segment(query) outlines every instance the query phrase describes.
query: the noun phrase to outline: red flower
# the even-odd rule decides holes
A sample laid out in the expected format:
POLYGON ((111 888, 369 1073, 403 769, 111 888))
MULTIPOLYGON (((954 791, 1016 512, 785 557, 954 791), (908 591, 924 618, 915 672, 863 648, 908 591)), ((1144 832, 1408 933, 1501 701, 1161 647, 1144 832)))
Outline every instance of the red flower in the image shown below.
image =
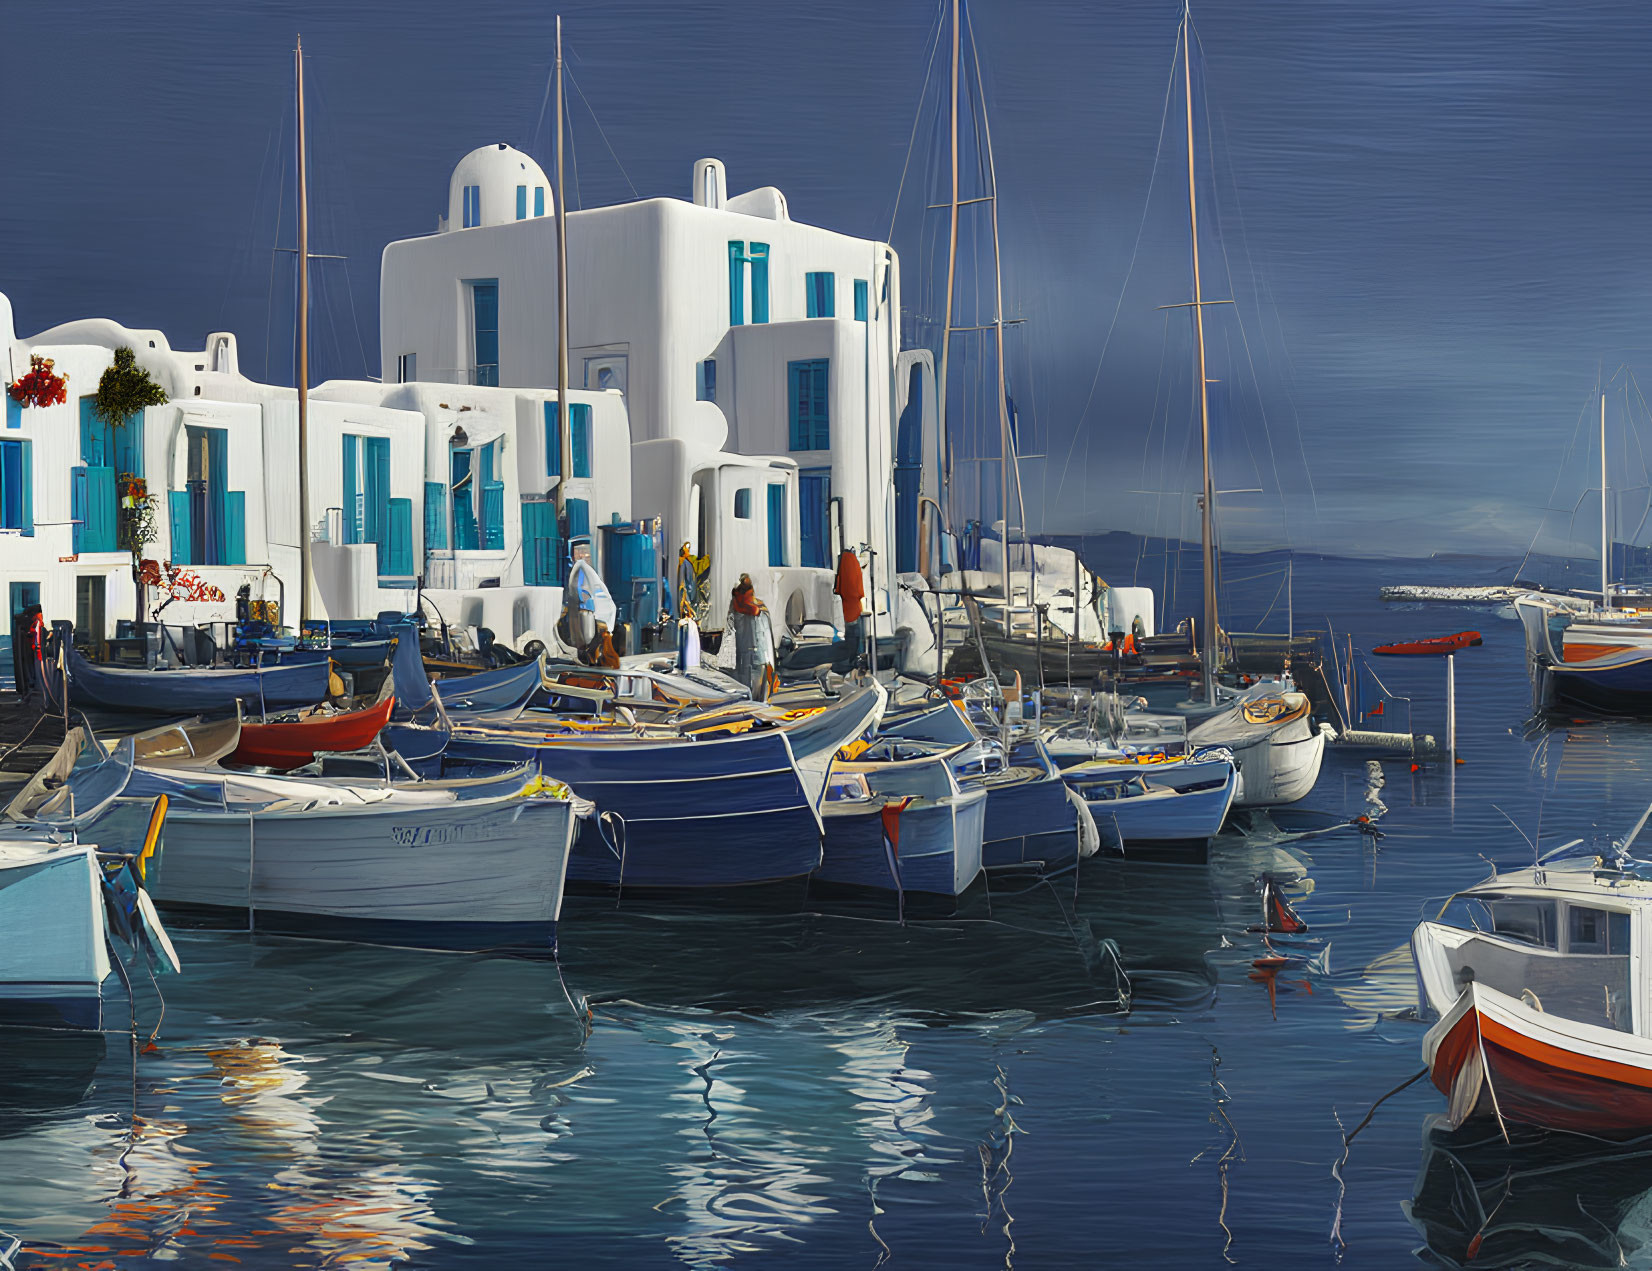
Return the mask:
POLYGON ((43 407, 66 402, 66 386, 68 377, 55 374, 53 360, 33 353, 30 358, 30 371, 8 387, 8 393, 12 399, 28 406, 43 407))

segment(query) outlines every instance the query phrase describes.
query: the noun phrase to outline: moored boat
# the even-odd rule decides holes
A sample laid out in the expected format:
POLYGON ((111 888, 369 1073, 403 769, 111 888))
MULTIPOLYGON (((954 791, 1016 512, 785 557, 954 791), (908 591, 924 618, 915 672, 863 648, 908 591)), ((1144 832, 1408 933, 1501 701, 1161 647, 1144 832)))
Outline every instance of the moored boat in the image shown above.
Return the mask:
POLYGON ((1202 864, 1208 857, 1210 840, 1219 832, 1234 802, 1239 779, 1231 763, 1213 780, 1179 789, 1153 780, 1149 774, 1138 768, 1101 761, 1078 765, 1061 774, 1069 787, 1083 799, 1094 819, 1103 843, 1128 857, 1202 864))
POLYGON ((1496 876, 1453 897, 1437 920, 1419 924, 1410 940, 1424 1010, 1438 1017, 1424 1038, 1423 1051, 1434 1085, 1449 1097, 1448 1120, 1455 1126, 1476 1119, 1609 1136, 1627 1136, 1652 1130, 1652 1021, 1645 1006, 1648 983, 1641 950, 1652 936, 1652 882, 1640 866, 1583 858, 1548 863, 1496 876))
POLYGON ((1236 794, 1235 805, 1245 807, 1277 806, 1297 802, 1309 794, 1318 780, 1328 730, 1312 721, 1310 699, 1296 691, 1270 692, 1243 700, 1190 729, 1188 742, 1197 749, 1221 747, 1231 752, 1242 777, 1242 789, 1236 794))
POLYGON ((359 710, 333 713, 310 712, 293 719, 261 723, 242 721, 237 746, 224 758, 227 763, 286 771, 311 763, 318 751, 354 751, 370 745, 388 721, 395 704, 394 696, 388 696, 376 704, 359 710))

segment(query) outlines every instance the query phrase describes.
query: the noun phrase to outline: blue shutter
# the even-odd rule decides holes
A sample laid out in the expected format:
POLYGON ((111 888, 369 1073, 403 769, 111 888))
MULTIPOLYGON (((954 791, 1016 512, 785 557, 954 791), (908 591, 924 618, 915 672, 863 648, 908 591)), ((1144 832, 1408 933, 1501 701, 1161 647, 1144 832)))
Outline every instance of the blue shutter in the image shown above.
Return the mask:
POLYGON ((35 532, 33 516, 33 508, 32 443, 28 441, 17 443, 21 450, 21 529, 24 536, 32 537, 35 532))
POLYGON ((443 483, 426 481, 424 485, 424 552, 447 549, 447 508, 446 504, 447 488, 443 483))
POLYGON ((801 410, 802 400, 801 384, 803 377, 803 363, 791 362, 788 366, 789 449, 796 451, 806 448, 802 429, 803 423, 801 410))
POLYGON ((755 325, 769 322, 769 264, 768 260, 769 244, 753 242, 749 244, 749 257, 751 268, 752 321, 755 325))
POLYGON ((192 535, 190 509, 190 497, 188 491, 168 491, 169 526, 171 554, 170 561, 174 564, 192 564, 191 549, 192 535))
POLYGON ((144 475, 144 413, 140 411, 128 416, 123 425, 113 430, 114 450, 113 465, 118 473, 125 473, 141 479, 144 475))
POLYGON ((495 478, 495 459, 498 443, 494 441, 480 447, 477 477, 481 490, 480 515, 481 547, 486 550, 503 550, 503 483, 495 478))
POLYGON ((362 541, 361 512, 358 485, 358 459, 360 438, 352 434, 344 434, 342 438, 342 463, 343 479, 342 510, 342 540, 344 544, 355 544, 362 541))
POLYGON ((572 426, 571 440, 573 477, 578 478, 590 478, 592 474, 591 453, 591 408, 590 404, 570 403, 570 415, 572 426))
POLYGON ((696 364, 696 377, 697 399, 703 401, 716 402, 716 359, 706 359, 696 364))
POLYGON ((830 436, 828 414, 828 374, 829 360, 820 358, 808 364, 811 384, 812 428, 812 449, 825 450, 830 448, 830 436))
POLYGON ((21 416, 22 404, 13 398, 7 393, 5 397, 5 423, 7 429, 17 429, 21 427, 21 416))
POLYGON ((83 550, 87 552, 112 552, 116 550, 115 518, 116 504, 115 472, 112 467, 90 467, 86 467, 86 520, 83 529, 83 550))
POLYGON ((112 460, 109 442, 109 427, 107 422, 96 416, 92 409, 94 400, 91 396, 80 397, 81 463, 88 467, 109 466, 112 460))
POLYGON ((768 562, 771 567, 782 567, 786 566, 785 551, 785 535, 786 486, 778 484, 769 484, 768 489, 767 513, 768 517, 768 562))
POLYGON ((381 554, 381 575, 396 578, 408 578, 414 576, 412 544, 412 499, 389 499, 388 504, 388 550, 381 554))
POLYGON ((560 476, 561 444, 559 422, 559 404, 548 400, 544 405, 546 464, 547 475, 560 476))
POLYGON ((516 190, 516 220, 527 219, 527 185, 517 185, 516 190))
POLYGON ((856 321, 867 321, 869 314, 869 292, 867 280, 857 279, 854 282, 854 317, 856 321))
POLYGON ((228 491, 225 496, 225 549, 223 563, 227 565, 246 565, 245 530, 245 491, 228 491))
POLYGON ((376 566, 380 574, 388 574, 387 561, 390 539, 389 513, 390 495, 390 443, 387 437, 363 437, 362 442, 363 468, 363 516, 361 541, 377 545, 376 566))
POLYGON ((23 498, 24 492, 22 443, 15 441, 0 442, 0 527, 11 529, 21 528, 23 523, 23 498))
POLYGON ((87 479, 85 466, 76 466, 71 469, 71 496, 72 550, 77 555, 84 550, 85 532, 85 514, 87 490, 87 479))
POLYGON ((472 455, 469 449, 458 449, 453 451, 451 459, 453 524, 453 547, 457 550, 475 550, 477 546, 477 528, 472 491, 475 483, 475 476, 472 469, 472 455))
POLYGON ((731 326, 744 324, 744 287, 746 258, 740 241, 729 241, 728 246, 729 272, 729 322, 731 326))
POLYGON ((542 217, 545 213, 545 187, 541 186, 536 186, 534 190, 534 217, 542 217))
POLYGON ((524 501, 521 505, 521 514, 523 541, 523 585, 534 586, 554 586, 560 583, 560 556, 554 503, 541 501, 524 501))
POLYGON ((209 524, 207 559, 196 563, 213 564, 228 564, 227 507, 227 429, 209 429, 207 513, 209 524))
POLYGON ((568 521, 568 532, 570 541, 579 538, 590 538, 589 501, 582 499, 570 498, 565 501, 568 521))

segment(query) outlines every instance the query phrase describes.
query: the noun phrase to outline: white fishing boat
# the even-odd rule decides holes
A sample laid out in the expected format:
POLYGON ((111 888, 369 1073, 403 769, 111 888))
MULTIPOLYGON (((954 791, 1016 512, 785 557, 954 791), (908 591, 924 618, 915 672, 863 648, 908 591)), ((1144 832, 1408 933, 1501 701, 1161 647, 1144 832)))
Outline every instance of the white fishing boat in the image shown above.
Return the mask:
POLYGON ((1422 1051, 1434 1083, 1449 1098, 1448 1120, 1454 1127, 1478 1118, 1496 1122, 1609 1136, 1632 1136, 1652 1129, 1652 866, 1626 858, 1587 855, 1500 874, 1453 896, 1435 920, 1420 923, 1410 939, 1422 1010, 1437 1019, 1424 1038, 1422 1051))
POLYGON ((13 821, 99 836, 106 848, 131 851, 138 823, 131 814, 163 793, 170 801, 164 854, 149 882, 159 904, 175 911, 234 913, 253 929, 288 935, 438 949, 515 949, 552 954, 576 819, 590 808, 562 786, 524 767, 472 781, 392 782, 252 775, 209 769, 180 771, 136 766, 130 741, 103 756, 81 749, 77 729, 48 766, 14 800, 7 814, 13 821))
POLYGON ((1329 727, 1313 722, 1309 699, 1300 692, 1289 690, 1248 697, 1194 726, 1187 735, 1193 748, 1221 747, 1231 752, 1244 782, 1235 799, 1235 807, 1267 807, 1297 802, 1313 789, 1321 768, 1329 727))

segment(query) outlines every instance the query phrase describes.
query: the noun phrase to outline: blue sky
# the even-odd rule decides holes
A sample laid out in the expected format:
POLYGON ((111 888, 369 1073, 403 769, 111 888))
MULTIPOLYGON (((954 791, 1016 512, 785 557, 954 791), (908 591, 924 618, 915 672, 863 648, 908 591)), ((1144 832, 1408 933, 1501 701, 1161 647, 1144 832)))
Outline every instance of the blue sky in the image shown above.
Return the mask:
MULTIPOLYGON (((1525 549, 1548 504, 1572 506, 1599 460, 1568 444, 1601 368, 1645 371, 1646 234, 1652 131, 1647 125, 1652 12, 1634 4, 1309 3, 1304 0, 1214 0, 1197 8, 1211 159, 1202 159, 1212 237, 1204 267, 1238 303, 1213 323, 1220 486, 1265 491, 1223 500, 1228 540, 1373 554, 1525 549)), ((377 265, 384 242, 433 228, 453 162, 473 146, 500 139, 547 154, 548 128, 540 119, 552 42, 549 5, 297 2, 252 5, 69 3, 9 9, 0 87, 8 197, 0 203, 0 279, 24 333, 92 314, 163 328, 182 346, 226 325, 241 334, 246 369, 290 376, 290 259, 270 251, 290 238, 291 43, 303 31, 312 85, 316 250, 350 257, 322 268, 316 356, 322 374, 376 373, 377 265)), ((1016 317, 1014 380, 1030 443, 1026 480, 1033 529, 1174 531, 1193 526, 1187 327, 1157 307, 1187 298, 1185 199, 1177 200, 1178 131, 1157 146, 1179 12, 1174 5, 978 0, 973 7, 999 167, 1007 308, 1016 317)), ((929 3, 685 4, 639 1, 565 6, 579 202, 686 193, 694 158, 722 156, 734 189, 777 184, 797 217, 860 234, 888 235, 938 9, 929 3)), ((904 208, 895 233, 913 295, 925 268, 923 229, 904 208)), ((1636 441, 1614 406, 1613 464, 1625 486, 1645 481, 1636 441)), ((1564 547, 1565 515, 1545 544, 1564 547)))

